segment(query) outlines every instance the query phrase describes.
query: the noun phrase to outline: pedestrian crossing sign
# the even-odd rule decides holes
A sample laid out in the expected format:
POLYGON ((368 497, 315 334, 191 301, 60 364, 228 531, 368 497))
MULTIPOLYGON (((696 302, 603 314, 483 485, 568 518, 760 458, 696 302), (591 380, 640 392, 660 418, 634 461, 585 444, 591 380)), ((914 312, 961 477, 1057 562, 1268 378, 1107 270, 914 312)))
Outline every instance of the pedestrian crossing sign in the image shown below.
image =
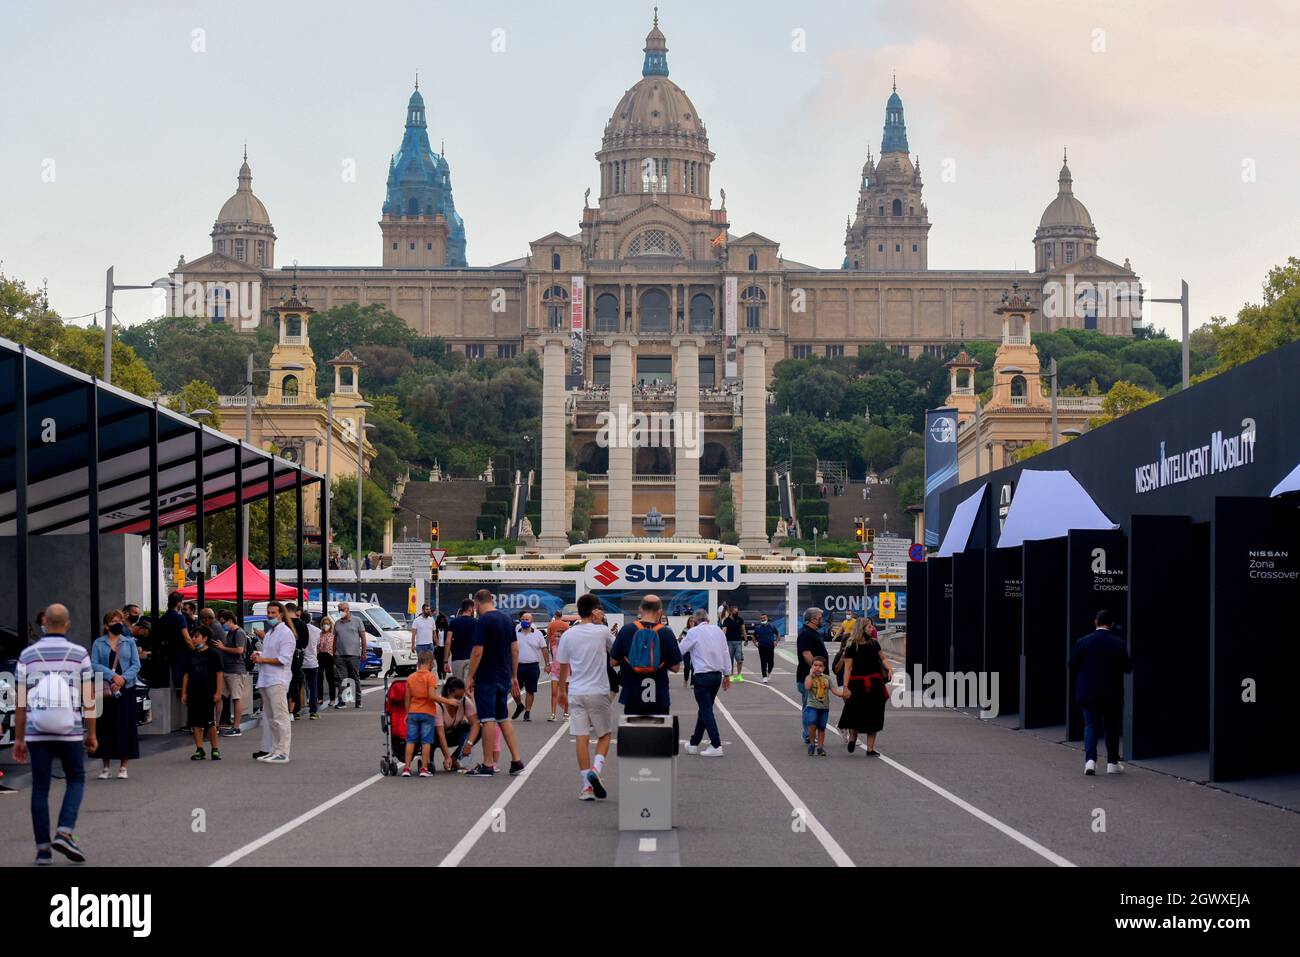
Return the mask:
POLYGON ((892 592, 880 592, 878 600, 879 618, 883 620, 893 620, 896 616, 896 593, 892 592))

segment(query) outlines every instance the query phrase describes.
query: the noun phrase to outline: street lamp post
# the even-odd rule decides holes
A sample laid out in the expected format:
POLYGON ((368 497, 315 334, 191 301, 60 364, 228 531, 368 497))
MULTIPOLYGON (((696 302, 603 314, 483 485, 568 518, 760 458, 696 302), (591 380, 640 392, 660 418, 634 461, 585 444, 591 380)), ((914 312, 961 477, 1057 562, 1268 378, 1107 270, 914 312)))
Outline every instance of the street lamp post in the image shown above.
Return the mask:
MULTIPOLYGON (((356 581, 359 595, 362 569, 362 535, 363 501, 364 451, 365 432, 374 428, 371 424, 366 424, 355 429, 357 445, 357 500, 356 523, 356 581)), ((356 405, 356 409, 363 410, 373 408, 373 404, 366 402, 361 402, 356 405)))
POLYGON ((1155 298, 1150 301, 1154 303, 1176 303, 1181 305, 1182 358, 1182 389, 1185 390, 1189 387, 1190 369, 1189 338, 1189 286, 1185 280, 1181 280, 1180 298, 1155 298))
POLYGON ((103 380, 111 385, 113 328, 113 300, 115 291, 142 290, 157 288, 168 288, 172 285, 170 279, 159 279, 148 285, 119 285, 114 282, 114 266, 109 266, 106 275, 106 289, 104 323, 103 374, 103 380))

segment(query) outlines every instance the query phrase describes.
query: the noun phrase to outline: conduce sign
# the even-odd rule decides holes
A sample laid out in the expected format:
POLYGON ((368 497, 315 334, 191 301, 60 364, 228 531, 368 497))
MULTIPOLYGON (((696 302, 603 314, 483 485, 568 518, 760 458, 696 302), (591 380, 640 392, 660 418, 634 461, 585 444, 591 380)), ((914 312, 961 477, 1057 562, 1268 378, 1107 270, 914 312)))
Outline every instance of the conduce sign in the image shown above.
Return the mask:
POLYGON ((689 585, 730 589, 739 584, 740 566, 734 562, 682 561, 653 561, 601 559, 589 561, 585 567, 584 579, 588 590, 619 589, 651 590, 665 587, 689 585))

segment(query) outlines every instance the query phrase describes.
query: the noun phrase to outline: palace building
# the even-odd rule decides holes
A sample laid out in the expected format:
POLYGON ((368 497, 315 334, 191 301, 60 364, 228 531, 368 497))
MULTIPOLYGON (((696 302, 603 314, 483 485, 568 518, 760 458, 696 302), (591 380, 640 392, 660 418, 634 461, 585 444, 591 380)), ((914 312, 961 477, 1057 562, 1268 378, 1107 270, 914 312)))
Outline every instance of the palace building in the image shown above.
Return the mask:
MULTIPOLYGON (((569 452, 585 471, 608 470, 609 490, 599 492, 593 529, 612 535, 632 534, 629 515, 637 510, 626 484, 632 475, 678 475, 673 501, 661 485, 652 501, 679 535, 697 535, 710 521, 699 479, 764 454, 760 417, 773 365, 787 357, 853 355, 861 345, 882 344, 904 355, 940 355, 951 342, 1003 338, 1002 298, 1013 282, 1045 307, 1032 313, 1033 332, 1074 326, 1126 337, 1134 332, 1126 309, 1115 308, 1114 290, 1137 282, 1133 270, 1098 255, 1098 235, 1087 208, 1074 196, 1071 169, 1063 162, 1056 191, 1034 233, 1034 269, 931 270, 928 266, 930 223, 919 162, 910 152, 903 102, 896 88, 888 96, 879 156, 868 153, 844 239, 845 257, 838 267, 817 267, 786 257, 778 241, 757 233, 731 234, 725 192, 712 183, 713 151, 703 117, 670 75, 667 42, 657 18, 644 43, 640 78, 619 98, 596 149, 596 199, 586 198, 576 225, 542 235, 520 258, 484 267, 467 265, 467 228, 452 198, 451 173, 445 154, 432 151, 425 104, 417 86, 407 106, 404 136, 390 166, 380 220, 381 265, 276 267, 274 230, 266 207, 252 191, 251 170, 245 158, 235 195, 221 208, 206 255, 177 265, 172 279, 208 289, 208 316, 246 328, 273 320, 269 307, 288 297, 296 280, 299 298, 317 309, 378 302, 400 316, 420 335, 440 337, 472 359, 535 350, 545 355, 547 410, 558 401, 561 426, 574 427, 569 452), (632 388, 660 389, 657 400, 706 418, 704 455, 642 455, 646 449, 591 448, 589 411, 637 401, 632 388), (734 449, 732 439, 743 419, 744 449, 734 449), (259 296, 231 294, 253 284, 259 296)), ((762 487, 738 489, 746 547, 764 541, 762 487)), ((542 542, 558 544, 562 491, 548 513, 544 494, 542 542)), ((473 222, 474 197, 461 197, 473 222)))

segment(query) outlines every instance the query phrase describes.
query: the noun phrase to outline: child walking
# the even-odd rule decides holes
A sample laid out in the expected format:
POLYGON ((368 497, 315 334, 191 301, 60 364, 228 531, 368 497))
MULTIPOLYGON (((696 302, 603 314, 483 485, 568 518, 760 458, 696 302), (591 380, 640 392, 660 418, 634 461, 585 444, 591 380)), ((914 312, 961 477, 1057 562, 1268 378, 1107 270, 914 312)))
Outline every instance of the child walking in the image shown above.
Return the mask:
POLYGON ((806 705, 803 710, 803 721, 808 731, 808 756, 826 756, 827 752, 824 747, 825 734, 829 716, 831 695, 846 699, 847 695, 843 690, 834 687, 826 673, 826 660, 822 657, 814 657, 810 667, 810 673, 803 683, 807 693, 806 705))

